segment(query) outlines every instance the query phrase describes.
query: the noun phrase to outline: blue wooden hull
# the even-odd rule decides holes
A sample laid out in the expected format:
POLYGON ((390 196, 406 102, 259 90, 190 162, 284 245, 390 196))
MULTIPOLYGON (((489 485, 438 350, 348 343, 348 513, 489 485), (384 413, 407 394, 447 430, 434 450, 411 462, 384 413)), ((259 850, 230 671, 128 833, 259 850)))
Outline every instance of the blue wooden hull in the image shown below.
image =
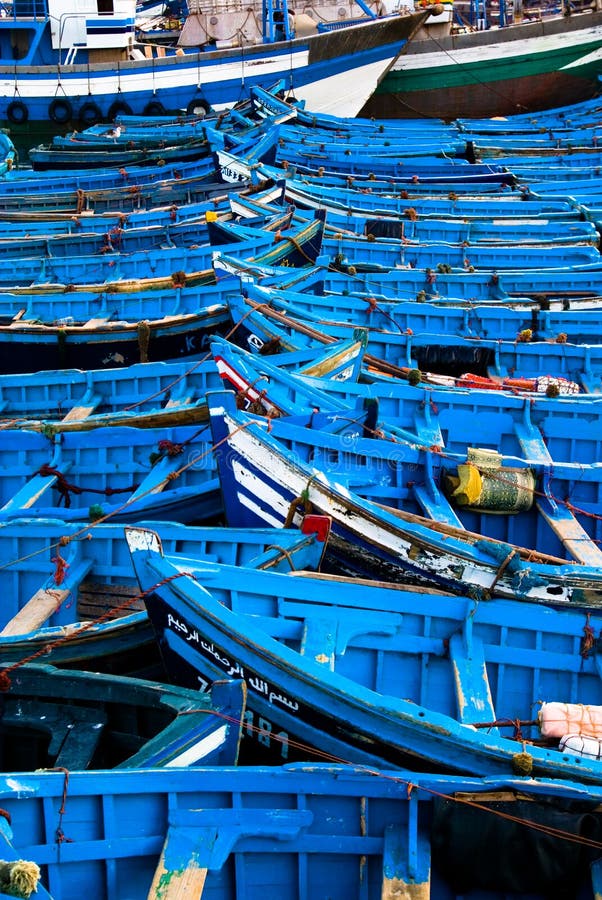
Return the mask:
POLYGON ((206 692, 181 690, 156 681, 88 672, 60 670, 46 664, 28 665, 17 662, 2 670, 6 686, 3 692, 0 722, 0 742, 4 767, 22 772, 45 768, 72 770, 185 766, 189 765, 232 764, 237 761, 241 722, 245 706, 245 691, 241 681, 220 681, 206 692))
POLYGON ((327 324, 348 325, 350 329, 359 327, 377 330, 450 335, 474 338, 515 341, 521 332, 528 333, 531 341, 554 341, 563 334, 570 344, 597 343, 600 311, 598 306, 584 301, 582 309, 576 303, 569 310, 543 310, 531 304, 511 306, 500 303, 476 305, 427 302, 419 303, 407 300, 391 300, 339 294, 325 295, 267 288, 248 282, 243 293, 256 303, 269 303, 271 308, 307 321, 318 330, 327 324))
POLYGON ((162 166, 139 166, 134 173, 110 169, 93 172, 75 172, 62 174, 59 185, 51 173, 45 176, 26 168, 13 169, 0 180, 0 204, 11 196, 25 197, 35 193, 41 194, 52 193, 59 194, 69 191, 83 190, 88 191, 122 187, 128 184, 142 186, 176 179, 203 178, 210 183, 216 176, 215 168, 211 159, 202 159, 181 164, 173 163, 162 166))
MULTIPOLYGON (((579 243, 597 247, 599 243, 599 233, 593 221, 560 221, 534 218, 500 221, 496 220, 467 222, 458 219, 432 218, 411 219, 387 215, 354 214, 329 208, 327 218, 327 233, 336 234, 344 230, 353 234, 370 235, 376 238, 393 238, 413 242, 425 243, 429 242, 474 245, 485 244, 489 247, 520 244, 546 246, 569 245, 579 243)), ((229 194, 229 202, 233 212, 245 218, 268 213, 276 208, 245 194, 229 194)), ((303 215, 297 211, 294 219, 299 222, 303 215)), ((372 188, 372 183, 367 181, 365 186, 372 188)))
MULTIPOLYGON (((571 344, 563 342, 537 342, 523 341, 518 337, 513 341, 496 340, 491 338, 467 337, 444 333, 401 333, 391 330, 383 331, 370 329, 368 333, 368 352, 373 360, 381 360, 381 370, 407 378, 412 370, 459 379, 467 373, 499 380, 515 378, 518 382, 548 376, 566 380, 576 385, 575 392, 599 393, 602 386, 602 353, 599 343, 571 344)), ((229 301, 234 320, 240 324, 236 337, 244 346, 256 348, 278 336, 281 349, 297 349, 302 346, 319 346, 320 340, 341 339, 348 335, 348 326, 322 321, 318 328, 308 331, 306 322, 281 314, 275 324, 270 319, 270 310, 264 316, 259 310, 250 312, 242 299, 232 297, 229 301)))
POLYGON ((14 327, 0 325, 1 370, 3 374, 74 368, 95 370, 155 361, 168 360, 195 359, 203 352, 213 334, 226 332, 232 323, 226 308, 217 306, 201 313, 175 316, 167 320, 160 319, 123 324, 123 320, 105 322, 101 316, 99 323, 93 318, 80 326, 74 325, 47 327, 38 325, 14 327))
POLYGON ((206 158, 206 143, 201 140, 184 145, 178 144, 169 147, 151 148, 140 147, 136 149, 118 148, 114 150, 87 148, 79 149, 75 147, 46 146, 42 145, 31 149, 29 153, 33 169, 37 171, 51 170, 59 172, 64 169, 71 170, 75 166, 82 168, 102 168, 106 166, 135 166, 139 164, 158 164, 161 159, 171 162, 178 162, 206 158))
POLYGON ((173 577, 181 568, 177 557, 163 557, 157 547, 149 548, 133 528, 126 531, 134 564, 167 669, 174 680, 184 684, 229 672, 248 681, 248 707, 255 715, 249 723, 271 733, 262 743, 269 749, 285 745, 289 754, 322 755, 366 765, 406 765, 419 771, 452 771, 488 775, 520 771, 538 776, 564 777, 600 786, 602 763, 599 759, 566 752, 556 740, 541 740, 537 705, 546 702, 600 704, 602 687, 595 654, 583 643, 587 626, 597 633, 602 622, 598 611, 564 610, 509 601, 481 603, 472 599, 324 576, 284 577, 232 567, 199 564, 180 578, 173 577))
POLYGON ((106 424, 116 424, 149 427, 170 419, 170 410, 182 415, 187 408, 200 421, 206 416, 205 392, 220 387, 221 382, 214 362, 187 358, 179 361, 138 363, 127 366, 96 369, 60 369, 29 373, 27 378, 12 374, 0 374, 0 414, 5 425, 36 428, 42 422, 59 430, 84 430, 106 424))
MULTIPOLYGON (((160 670, 152 633, 131 567, 128 551, 123 540, 123 526, 106 523, 84 526, 59 520, 37 518, 3 523, 0 527, 0 552, 4 562, 0 574, 0 591, 5 598, 0 626, 0 658, 6 663, 16 663, 43 650, 43 659, 55 665, 129 674, 145 674, 152 669, 160 670)), ((237 530, 217 527, 194 527, 165 521, 148 525, 158 531, 167 551, 187 554, 192 558, 209 555, 217 561, 274 569, 315 568, 319 566, 324 548, 323 541, 296 530, 249 529, 237 530)))
MULTIPOLYGON (((543 900, 550 885, 576 885, 579 900, 592 900, 599 883, 599 864, 587 873, 591 852, 558 838, 542 838, 541 827, 556 826, 560 833, 579 834, 585 826, 582 813, 598 801, 598 791, 557 781, 514 778, 477 779, 395 772, 369 773, 347 766, 322 764, 283 767, 211 768, 166 771, 77 773, 32 773, 17 780, 6 774, 0 782, 2 805, 11 816, 11 826, 3 819, 3 858, 34 860, 42 869, 37 897, 64 900, 86 895, 115 900, 145 900, 155 877, 163 876, 163 888, 177 889, 186 873, 194 887, 219 900, 256 900, 259 896, 297 897, 301 900, 378 900, 390 890, 426 893, 435 900, 458 900, 473 888, 475 900, 496 900, 502 890, 516 889, 531 900, 543 900), (491 876, 473 866, 473 876, 461 884, 462 866, 480 854, 466 836, 483 834, 484 824, 494 828, 497 859, 488 858, 491 876), (461 803, 462 794, 484 808, 484 814, 461 803), (449 812, 468 810, 466 822, 450 820, 449 812), (540 826, 510 825, 499 813, 540 826), (445 844, 454 846, 458 864, 451 867, 445 844), (537 834, 541 852, 529 857, 537 834), (530 873, 538 884, 533 890, 530 873)), ((599 813, 588 820, 597 827, 599 813)))
MULTIPOLYGON (((472 266, 476 269, 493 271, 508 269, 585 266, 600 264, 600 254, 596 246, 500 246, 492 247, 475 244, 470 246, 449 244, 411 245, 400 239, 369 239, 363 236, 327 235, 323 238, 321 255, 333 264, 351 266, 361 271, 363 267, 374 265, 389 269, 399 266, 407 266, 413 269, 437 268, 441 263, 454 269, 467 270, 472 266)), ((253 233, 252 229, 229 221, 211 223, 218 232, 222 244, 227 245, 229 235, 237 236, 239 240, 250 239, 253 233)))
POLYGON ((50 438, 33 432, 6 430, 0 432, 1 486, 1 520, 31 515, 83 522, 107 516, 123 521, 131 521, 146 517, 189 522, 206 520, 220 514, 222 507, 216 470, 210 451, 208 426, 156 429, 115 428, 60 434, 50 438))
MULTIPOLYGON (((423 517, 367 500, 368 480, 353 459, 355 452, 373 443, 350 435, 325 435, 318 456, 317 465, 310 461, 301 443, 292 452, 269 432, 275 425, 282 434, 286 420, 264 423, 237 412, 232 394, 209 394, 211 422, 228 522, 238 527, 262 524, 278 525, 302 519, 306 506, 333 518, 330 552, 347 571, 387 580, 426 583, 452 591, 519 598, 556 603, 567 601, 584 604, 600 602, 600 570, 597 549, 576 525, 573 518, 563 516, 562 506, 548 507, 550 522, 556 522, 559 532, 569 528, 565 541, 572 535, 575 548, 591 548, 590 562, 579 565, 536 553, 535 549, 516 546, 447 524, 436 524, 423 517), (323 464, 329 455, 337 470, 330 477, 323 464), (346 470, 336 461, 349 459, 350 468, 346 470)), ((416 455, 404 444, 399 447, 384 441, 389 460, 380 470, 389 486, 391 473, 398 471, 403 478, 410 478, 416 455)), ((433 481, 412 488, 429 500, 429 490, 437 488, 433 481)), ((370 485, 378 495, 380 482, 370 479, 370 485)), ((317 429, 313 438, 314 445, 321 440, 317 429)), ((385 502, 395 502, 389 490, 385 502)), ((427 467, 434 459, 427 454, 427 467)))

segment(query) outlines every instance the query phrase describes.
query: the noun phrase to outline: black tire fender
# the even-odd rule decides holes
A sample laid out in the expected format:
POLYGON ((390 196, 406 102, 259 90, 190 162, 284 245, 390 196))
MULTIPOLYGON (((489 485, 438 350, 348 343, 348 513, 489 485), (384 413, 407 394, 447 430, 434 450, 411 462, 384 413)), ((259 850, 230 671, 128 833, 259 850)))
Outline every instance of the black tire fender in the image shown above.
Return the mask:
POLYGON ((72 119, 73 115, 72 103, 67 98, 60 98, 56 97, 49 105, 48 112, 50 119, 57 124, 66 124, 72 119))
POLYGON ((204 114, 207 114, 210 110, 210 105, 203 97, 198 97, 194 98, 188 103, 186 111, 187 115, 193 115, 197 114, 200 109, 204 110, 204 114))
POLYGON ((29 118, 29 111, 25 103, 20 100, 13 100, 8 105, 6 113, 6 118, 13 124, 23 124, 27 122, 29 118))
POLYGON ((85 127, 89 127, 98 123, 102 120, 102 113, 100 108, 96 102, 92 101, 85 101, 79 109, 78 117, 80 124, 85 127))
POLYGON ((108 118, 111 123, 120 115, 132 115, 132 110, 128 103, 121 100, 117 100, 112 103, 108 111, 108 118))

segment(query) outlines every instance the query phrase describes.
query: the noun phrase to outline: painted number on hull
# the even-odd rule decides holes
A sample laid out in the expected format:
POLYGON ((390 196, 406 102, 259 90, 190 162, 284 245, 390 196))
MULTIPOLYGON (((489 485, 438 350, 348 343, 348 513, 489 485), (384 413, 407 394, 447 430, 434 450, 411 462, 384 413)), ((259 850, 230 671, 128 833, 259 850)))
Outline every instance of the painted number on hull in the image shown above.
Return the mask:
POLYGON ((281 758, 284 760, 288 759, 289 743, 288 735, 285 731, 273 732, 272 723, 261 716, 255 717, 254 711, 246 710, 244 716, 244 735, 255 739, 261 744, 267 748, 271 748, 276 745, 280 747, 281 758))

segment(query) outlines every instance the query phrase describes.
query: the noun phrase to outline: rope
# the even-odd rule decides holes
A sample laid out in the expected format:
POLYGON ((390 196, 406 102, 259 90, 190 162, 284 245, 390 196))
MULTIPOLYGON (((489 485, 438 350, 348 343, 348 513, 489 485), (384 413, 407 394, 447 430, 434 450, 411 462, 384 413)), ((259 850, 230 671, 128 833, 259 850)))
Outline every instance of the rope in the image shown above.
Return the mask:
MULTIPOLYGON (((87 621, 79 628, 77 633, 78 637, 92 628, 114 618, 115 614, 126 610, 135 603, 143 600, 156 589, 184 575, 188 575, 194 578, 193 573, 183 572, 177 572, 136 595, 128 598, 118 605, 107 610, 93 620, 87 621)), ((6 693, 10 690, 11 684, 10 674, 22 666, 34 661, 40 657, 48 655, 52 650, 65 644, 75 636, 67 633, 44 645, 33 653, 0 670, 0 692, 6 693)))
POLYGON ((94 488, 90 487, 84 488, 66 480, 65 476, 57 469, 44 463, 34 474, 46 477, 53 476, 57 479, 56 488, 60 494, 58 505, 64 502, 65 508, 69 508, 71 503, 70 494, 80 495, 85 492, 104 494, 106 496, 111 496, 117 493, 131 492, 137 489, 138 485, 136 484, 120 488, 94 488))
POLYGON ((304 248, 294 236, 286 235, 283 236, 280 232, 276 232, 274 238, 275 242, 284 241, 289 241, 309 264, 314 265, 315 260, 308 255, 305 251, 304 248))
POLYGON ((584 636, 581 643, 580 654, 583 659, 587 659, 596 642, 595 634, 590 624, 590 619, 591 615, 588 611, 586 615, 586 623, 584 626, 584 636))
POLYGON ((303 514, 304 516, 312 512, 313 506, 309 498, 309 489, 315 476, 311 476, 305 488, 298 497, 295 498, 291 501, 283 527, 286 528, 291 528, 295 514, 298 510, 299 505, 303 505, 303 514))
MULTIPOLYGON (((300 751, 304 758, 315 758, 335 764, 350 766, 355 773, 374 776, 404 786, 408 797, 415 791, 421 791, 430 796, 471 807, 509 821, 530 827, 539 832, 564 839, 570 842, 602 851, 602 842, 558 828, 518 817, 474 800, 474 792, 469 796, 454 794, 446 794, 433 788, 421 785, 399 775, 356 763, 277 733, 270 732, 270 739, 300 751)), ((246 720, 244 724, 245 731, 259 735, 264 735, 266 731, 246 720)), ((240 720, 222 713, 214 713, 219 717, 236 725, 240 725, 240 720)), ((528 782, 521 791, 528 792, 528 782)), ((531 759, 530 754, 524 754, 531 759)), ((515 754, 516 757, 523 754, 515 754)))
POLYGON ((285 548, 279 545, 273 544, 266 547, 266 552, 273 549, 280 551, 289 563, 291 570, 294 571, 295 567, 292 557, 289 551, 285 548))

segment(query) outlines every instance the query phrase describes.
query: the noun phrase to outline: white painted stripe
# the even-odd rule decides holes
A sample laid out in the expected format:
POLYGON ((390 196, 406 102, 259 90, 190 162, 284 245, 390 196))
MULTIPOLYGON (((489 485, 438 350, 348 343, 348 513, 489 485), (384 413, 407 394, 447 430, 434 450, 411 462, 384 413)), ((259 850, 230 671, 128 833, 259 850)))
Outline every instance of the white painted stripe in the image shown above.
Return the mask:
POLYGON ((282 527, 282 520, 275 517, 268 513, 246 495, 240 492, 237 492, 237 496, 241 504, 269 525, 276 528, 282 527))
POLYGON ((580 67, 584 65, 590 65, 595 63, 599 63, 602 59, 602 48, 598 48, 598 49, 576 60, 561 68, 561 71, 569 71, 571 68, 580 67))
POLYGON ((552 35, 547 35, 491 44, 463 48, 459 47, 448 49, 444 54, 439 50, 430 53, 416 54, 409 53, 400 55, 392 67, 392 71, 427 71, 438 70, 455 69, 459 62, 463 64, 485 62, 492 65, 496 58, 503 59, 505 65, 509 67, 513 64, 513 59, 520 56, 532 56, 566 48, 573 45, 580 46, 587 42, 600 40, 600 32, 595 29, 583 29, 577 32, 552 35))
POLYGON ((222 725, 211 734, 192 746, 175 758, 167 763, 165 767, 175 767, 192 765, 198 762, 224 744, 226 739, 227 729, 226 725, 222 725))

